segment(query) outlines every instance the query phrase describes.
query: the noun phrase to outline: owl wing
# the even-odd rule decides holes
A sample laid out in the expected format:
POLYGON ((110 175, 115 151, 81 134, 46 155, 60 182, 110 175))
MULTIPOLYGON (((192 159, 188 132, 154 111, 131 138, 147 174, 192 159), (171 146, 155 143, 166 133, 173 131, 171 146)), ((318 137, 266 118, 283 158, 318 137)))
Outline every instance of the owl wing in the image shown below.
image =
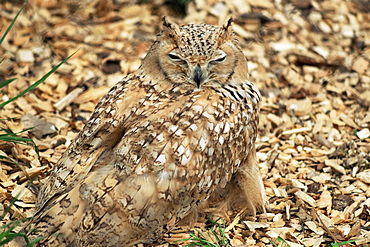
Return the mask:
POLYGON ((126 128, 130 123, 127 121, 134 110, 131 105, 137 104, 138 100, 145 94, 145 90, 139 87, 139 79, 135 75, 131 75, 114 86, 102 99, 96 107, 92 116, 83 129, 72 142, 65 153, 58 162, 49 177, 47 182, 40 191, 37 202, 36 209, 40 210, 48 201, 52 199, 54 194, 57 195, 74 187, 77 183, 85 178, 101 155, 118 142, 124 133, 126 128))
MULTIPOLYGON (((97 218, 89 222, 91 214, 96 215, 109 209, 107 197, 120 199, 116 196, 108 193, 119 184, 125 188, 125 183, 120 183, 132 172, 130 160, 124 161, 117 156, 117 146, 125 146, 122 139, 128 129, 135 126, 135 122, 146 116, 141 112, 144 107, 140 106, 150 101, 151 96, 150 89, 142 86, 139 77, 131 75, 113 87, 99 103, 90 119, 83 129, 73 141, 56 165, 47 182, 40 191, 37 203, 37 211, 32 222, 26 228, 31 239, 41 236, 47 236, 62 233, 66 237, 59 239, 46 237, 39 243, 48 246, 71 243, 74 239, 81 220, 98 227, 97 218), (93 200, 103 202, 104 206, 97 202, 93 208, 93 200), (117 171, 117 166, 121 168, 122 172, 117 171)), ((138 181, 131 181, 134 185, 138 181)))

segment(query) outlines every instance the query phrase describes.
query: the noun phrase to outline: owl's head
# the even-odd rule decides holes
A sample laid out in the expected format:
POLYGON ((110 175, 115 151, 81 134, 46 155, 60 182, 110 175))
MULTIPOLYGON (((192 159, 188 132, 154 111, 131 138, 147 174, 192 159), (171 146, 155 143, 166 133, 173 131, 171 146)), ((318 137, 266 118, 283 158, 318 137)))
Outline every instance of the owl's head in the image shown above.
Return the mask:
POLYGON ((157 70, 153 73, 160 73, 168 80, 172 83, 200 88, 208 85, 223 84, 229 81, 238 69, 237 75, 243 78, 247 77, 247 67, 246 60, 235 36, 232 31, 232 19, 229 19, 225 25, 221 26, 217 26, 205 24, 192 24, 180 26, 165 16, 163 19, 163 30, 159 35, 157 40, 153 45, 145 59, 151 61, 151 69, 157 70), (156 69, 152 66, 156 63, 156 69))

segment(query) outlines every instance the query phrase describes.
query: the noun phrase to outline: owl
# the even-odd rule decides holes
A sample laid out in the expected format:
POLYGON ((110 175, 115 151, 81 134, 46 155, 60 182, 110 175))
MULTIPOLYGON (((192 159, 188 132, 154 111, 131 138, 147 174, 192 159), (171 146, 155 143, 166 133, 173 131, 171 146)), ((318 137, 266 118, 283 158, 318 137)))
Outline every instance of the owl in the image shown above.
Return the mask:
POLYGON ((221 198, 231 205, 236 201, 255 215, 257 210, 264 210, 265 204, 264 190, 256 162, 255 144, 259 114, 260 93, 248 77, 247 62, 233 32, 231 18, 223 27, 204 24, 192 24, 180 26, 168 18, 163 17, 163 28, 138 69, 120 81, 103 97, 89 120, 58 162, 41 190, 37 199, 35 216, 24 230, 30 239, 43 237, 37 246, 129 246, 139 243, 152 243, 204 204, 219 202, 221 198))

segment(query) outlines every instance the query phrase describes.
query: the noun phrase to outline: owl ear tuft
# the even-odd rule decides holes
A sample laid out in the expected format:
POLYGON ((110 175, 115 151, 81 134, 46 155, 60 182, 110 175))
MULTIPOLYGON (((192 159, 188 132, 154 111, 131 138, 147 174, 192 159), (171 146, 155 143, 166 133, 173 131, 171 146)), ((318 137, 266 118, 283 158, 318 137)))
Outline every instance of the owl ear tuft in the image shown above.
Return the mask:
POLYGON ((163 31, 163 35, 171 39, 176 43, 178 43, 177 42, 181 36, 179 27, 176 23, 166 16, 165 15, 162 19, 163 31))
POLYGON ((225 25, 223 25, 220 29, 219 43, 219 45, 223 44, 226 40, 229 40, 233 33, 233 29, 232 25, 233 21, 234 23, 233 18, 230 17, 225 25))

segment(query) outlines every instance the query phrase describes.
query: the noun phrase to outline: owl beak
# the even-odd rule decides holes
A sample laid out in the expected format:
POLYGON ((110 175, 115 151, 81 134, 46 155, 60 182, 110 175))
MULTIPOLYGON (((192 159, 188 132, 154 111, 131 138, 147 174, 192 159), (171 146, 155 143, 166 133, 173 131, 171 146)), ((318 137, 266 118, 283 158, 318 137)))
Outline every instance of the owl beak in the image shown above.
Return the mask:
POLYGON ((200 65, 198 63, 194 70, 194 75, 193 79, 196 83, 198 87, 199 88, 203 80, 203 73, 200 65))

